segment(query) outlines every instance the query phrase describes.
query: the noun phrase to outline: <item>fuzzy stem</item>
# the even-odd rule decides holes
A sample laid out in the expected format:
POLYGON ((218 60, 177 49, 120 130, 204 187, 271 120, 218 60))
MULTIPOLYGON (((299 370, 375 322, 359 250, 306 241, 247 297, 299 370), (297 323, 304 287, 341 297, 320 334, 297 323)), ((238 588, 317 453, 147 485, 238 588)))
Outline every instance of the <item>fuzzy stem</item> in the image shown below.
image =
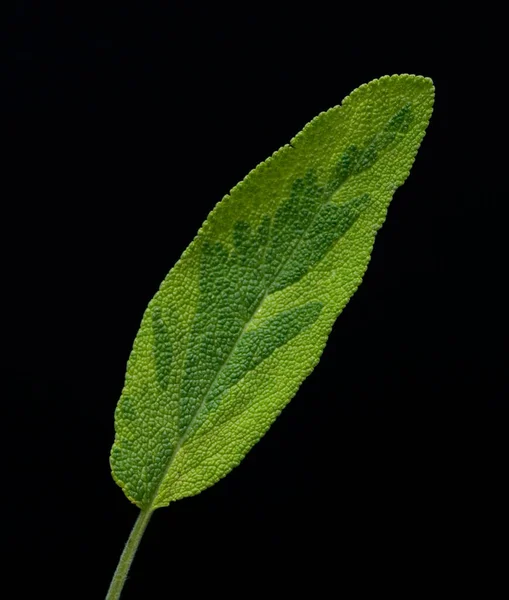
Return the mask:
POLYGON ((141 510, 125 546, 114 574, 105 600, 118 600, 122 592, 127 576, 130 567, 142 537, 152 514, 153 510, 141 510))

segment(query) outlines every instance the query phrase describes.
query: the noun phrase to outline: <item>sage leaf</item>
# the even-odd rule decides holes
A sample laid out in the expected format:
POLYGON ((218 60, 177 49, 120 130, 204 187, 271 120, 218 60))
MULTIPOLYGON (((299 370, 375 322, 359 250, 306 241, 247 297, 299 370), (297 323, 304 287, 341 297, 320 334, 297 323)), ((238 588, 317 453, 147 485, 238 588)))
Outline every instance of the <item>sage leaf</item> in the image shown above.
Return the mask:
POLYGON ((113 476, 129 499, 146 512, 180 498, 197 494, 227 474, 261 438, 319 360, 334 322, 361 282, 369 260, 377 230, 382 226, 392 194, 406 180, 430 118, 435 94, 431 79, 411 75, 386 76, 361 86, 336 107, 315 117, 296 137, 253 170, 214 207, 199 232, 162 283, 145 312, 128 363, 125 383, 115 414, 116 437, 110 457, 113 476))

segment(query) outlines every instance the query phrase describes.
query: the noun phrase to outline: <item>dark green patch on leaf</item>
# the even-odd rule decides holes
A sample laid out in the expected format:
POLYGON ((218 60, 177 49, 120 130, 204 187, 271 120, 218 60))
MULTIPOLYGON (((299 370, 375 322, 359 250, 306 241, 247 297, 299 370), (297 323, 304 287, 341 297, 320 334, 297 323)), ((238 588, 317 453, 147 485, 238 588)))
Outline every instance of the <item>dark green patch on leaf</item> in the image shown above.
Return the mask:
POLYGON ((267 214, 255 230, 248 222, 239 221, 235 223, 232 236, 233 248, 230 252, 222 243, 203 242, 200 279, 200 297, 190 337, 181 390, 181 408, 178 431, 184 436, 198 413, 213 406, 219 395, 272 353, 278 347, 296 335, 275 339, 271 345, 258 339, 259 348, 254 345, 254 338, 245 332, 245 328, 267 296, 296 283, 321 261, 332 247, 352 226, 371 200, 367 193, 339 204, 331 200, 332 196, 348 178, 372 166, 381 151, 387 148, 400 132, 405 130, 411 117, 411 107, 408 103, 390 119, 382 131, 361 148, 352 145, 342 155, 330 181, 325 185, 319 184, 315 173, 311 170, 293 183, 289 198, 280 205, 272 219, 267 214))
POLYGON ((217 379, 210 391, 207 400, 207 408, 209 409, 213 407, 221 395, 242 379, 249 371, 253 370, 264 360, 271 356, 275 350, 283 346, 316 321, 323 307, 320 302, 310 302, 289 310, 283 311, 273 318, 269 319, 257 328, 243 334, 217 379))

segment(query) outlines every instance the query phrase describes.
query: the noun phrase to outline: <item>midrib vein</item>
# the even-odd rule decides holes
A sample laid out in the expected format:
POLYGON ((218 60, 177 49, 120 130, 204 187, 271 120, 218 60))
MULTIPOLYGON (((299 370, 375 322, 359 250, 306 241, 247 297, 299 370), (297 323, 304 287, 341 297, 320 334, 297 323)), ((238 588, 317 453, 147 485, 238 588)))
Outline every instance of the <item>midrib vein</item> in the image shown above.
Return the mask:
MULTIPOLYGON (((270 281, 266 283, 265 290, 260 294, 259 298, 255 303, 251 313, 236 339, 230 351, 222 363, 211 383, 208 387, 199 406, 178 442, 170 457, 167 465, 150 499, 149 507, 151 508, 160 491, 161 487, 169 472, 176 456, 182 447, 192 427, 207 401, 210 393, 231 357, 236 349, 239 342, 259 309, 269 294, 269 289, 284 268, 294 256, 297 248, 307 233, 314 223, 321 207, 342 187, 351 176, 349 175, 335 187, 329 189, 325 186, 322 188, 323 192, 323 197, 321 202, 319 202, 315 213, 310 221, 299 237, 297 237, 293 246, 287 257, 281 264, 270 281)), ((265 257, 268 241, 262 255, 265 257)))
MULTIPOLYGON (((328 188, 327 184, 322 188, 324 196, 310 222, 301 235, 296 240, 290 253, 277 270, 270 282, 266 283, 266 288, 255 303, 251 313, 236 339, 232 348, 221 365, 204 395, 203 399, 193 416, 189 424, 179 440, 168 461, 168 463, 150 499, 148 509, 151 510, 154 502, 170 470, 176 456, 180 450, 197 418, 205 405, 211 391, 224 369, 253 318, 260 307, 268 296, 270 288, 288 262, 293 257, 298 246, 315 221, 321 207, 353 176, 357 175, 365 169, 361 169, 358 173, 354 173, 350 172, 345 178, 336 185, 328 188)), ((377 150, 377 155, 374 162, 376 163, 388 148, 386 147, 377 150)), ((389 146, 402 135, 398 130, 396 137, 387 145, 389 146)), ((268 242, 264 249, 263 258, 265 258, 268 242)), ((379 137, 381 133, 376 133, 375 138, 379 137)), ((369 165, 369 168, 374 165, 369 165)))
MULTIPOLYGON (((197 418, 203 409, 214 386, 237 347, 238 344, 255 315, 269 294, 269 290, 283 269, 294 256, 296 250, 300 243, 314 223, 321 207, 355 174, 349 173, 339 184, 328 189, 326 184, 322 189, 323 193, 322 201, 318 203, 315 213, 310 221, 299 237, 297 237, 291 250, 287 257, 281 264, 270 281, 266 283, 265 290, 260 294, 259 298, 255 303, 251 313, 236 339, 229 353, 225 358, 212 381, 208 387, 199 406, 195 412, 184 432, 177 443, 169 459, 167 466, 160 479, 151 497, 150 506, 151 507, 160 490, 162 484, 166 478, 170 470, 176 456, 180 450, 197 418)), ((379 151, 374 162, 377 162, 383 151, 379 151)), ((264 249, 263 257, 265 257, 268 241, 264 249)))
POLYGON ((287 257, 281 264, 270 281, 266 283, 264 292, 260 293, 259 298, 255 303, 251 313, 236 339, 230 351, 222 363, 211 383, 208 387, 199 406, 196 410, 190 422, 181 436, 170 457, 167 465, 150 499, 149 508, 151 509, 154 502, 170 470, 176 456, 182 447, 191 429, 206 403, 210 393, 237 347, 239 342, 259 309, 269 294, 269 290, 283 269, 293 257, 298 246, 314 223, 320 210, 323 205, 332 194, 328 193, 324 191, 324 197, 318 206, 313 217, 308 224, 299 237, 297 237, 290 252, 287 257))

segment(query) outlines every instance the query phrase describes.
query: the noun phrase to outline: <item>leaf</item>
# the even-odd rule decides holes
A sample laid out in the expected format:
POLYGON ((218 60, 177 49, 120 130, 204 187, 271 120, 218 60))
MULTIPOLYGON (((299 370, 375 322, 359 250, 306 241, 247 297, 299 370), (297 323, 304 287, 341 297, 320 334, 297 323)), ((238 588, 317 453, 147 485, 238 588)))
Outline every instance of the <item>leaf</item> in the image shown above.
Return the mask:
POLYGON ((339 106, 317 116, 291 142, 253 170, 212 211, 195 238, 165 279, 147 308, 128 363, 125 385, 115 413, 116 438, 111 453, 112 474, 129 499, 143 509, 154 509, 180 498, 198 493, 228 473, 259 440, 319 360, 332 325, 360 283, 368 263, 376 232, 382 226, 393 192, 406 180, 432 112, 434 90, 431 80, 417 76, 403 75, 381 78, 358 88, 339 106))

